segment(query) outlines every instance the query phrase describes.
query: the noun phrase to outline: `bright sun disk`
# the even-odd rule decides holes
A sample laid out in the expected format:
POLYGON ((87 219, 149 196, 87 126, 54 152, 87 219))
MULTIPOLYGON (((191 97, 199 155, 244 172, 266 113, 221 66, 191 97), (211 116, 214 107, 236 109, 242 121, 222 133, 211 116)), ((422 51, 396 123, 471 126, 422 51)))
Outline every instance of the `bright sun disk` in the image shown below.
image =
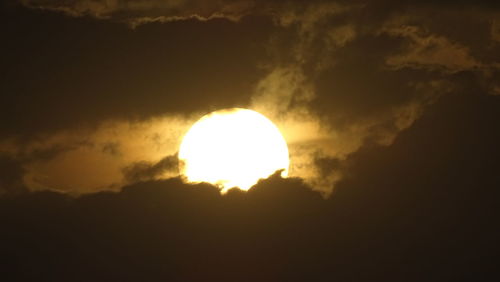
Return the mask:
POLYGON ((193 125, 183 138, 179 151, 180 173, 186 177, 189 182, 206 182, 211 183, 221 188, 223 193, 234 186, 246 191, 261 178, 266 178, 278 170, 283 170, 282 176, 288 176, 289 156, 286 142, 278 129, 271 121, 261 114, 251 110, 238 108, 212 112, 204 116, 193 125))

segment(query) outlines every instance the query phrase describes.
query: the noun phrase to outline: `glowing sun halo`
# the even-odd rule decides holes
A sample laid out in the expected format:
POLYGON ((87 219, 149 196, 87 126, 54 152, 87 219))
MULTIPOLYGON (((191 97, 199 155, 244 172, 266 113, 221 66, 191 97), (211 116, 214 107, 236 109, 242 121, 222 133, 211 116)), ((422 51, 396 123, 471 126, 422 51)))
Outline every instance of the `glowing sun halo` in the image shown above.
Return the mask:
POLYGON ((186 177, 189 182, 206 182, 214 184, 221 188, 224 193, 228 188, 237 187, 246 191, 260 179, 268 177, 276 171, 282 169, 282 176, 287 176, 289 164, 289 157, 287 145, 279 130, 271 121, 261 114, 247 109, 235 108, 224 110, 216 111, 204 116, 193 125, 183 138, 179 151, 180 173, 186 177))

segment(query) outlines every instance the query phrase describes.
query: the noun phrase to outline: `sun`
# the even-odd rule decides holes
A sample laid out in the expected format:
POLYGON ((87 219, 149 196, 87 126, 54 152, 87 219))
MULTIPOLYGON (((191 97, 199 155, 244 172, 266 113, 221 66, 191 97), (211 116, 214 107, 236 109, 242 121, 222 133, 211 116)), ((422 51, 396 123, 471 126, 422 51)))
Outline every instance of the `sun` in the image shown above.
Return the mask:
POLYGON ((251 110, 239 108, 233 108, 213 112, 204 116, 193 125, 183 138, 179 151, 179 161, 180 173, 190 182, 207 182, 216 185, 224 192, 233 187, 237 187, 243 190, 247 190, 261 179, 269 176, 278 170, 282 170, 282 176, 286 177, 288 173, 289 162, 289 156, 287 144, 279 130, 270 120, 261 114, 251 110))

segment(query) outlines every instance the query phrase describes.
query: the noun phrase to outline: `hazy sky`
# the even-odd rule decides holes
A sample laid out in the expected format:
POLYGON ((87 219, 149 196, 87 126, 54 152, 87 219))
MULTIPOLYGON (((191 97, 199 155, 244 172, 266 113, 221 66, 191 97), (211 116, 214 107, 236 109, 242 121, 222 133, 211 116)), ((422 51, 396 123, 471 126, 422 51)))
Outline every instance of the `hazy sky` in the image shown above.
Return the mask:
POLYGON ((493 270, 492 258, 499 248, 492 245, 500 233, 495 228, 499 202, 500 112, 500 2, 490 1, 278 1, 250 0, 233 1, 169 0, 3 0, 1 6, 0 163, 0 219, 6 220, 4 239, 13 243, 0 248, 13 258, 1 257, 14 281, 28 281, 45 275, 55 281, 213 281, 292 281, 291 276, 301 281, 397 281, 470 281, 493 270), (233 107, 249 108, 263 113, 280 128, 289 146, 291 179, 271 178, 252 193, 221 196, 211 187, 193 187, 179 182, 176 156, 182 136, 197 119, 211 111, 233 107), (235 270, 222 275, 225 263, 235 270))

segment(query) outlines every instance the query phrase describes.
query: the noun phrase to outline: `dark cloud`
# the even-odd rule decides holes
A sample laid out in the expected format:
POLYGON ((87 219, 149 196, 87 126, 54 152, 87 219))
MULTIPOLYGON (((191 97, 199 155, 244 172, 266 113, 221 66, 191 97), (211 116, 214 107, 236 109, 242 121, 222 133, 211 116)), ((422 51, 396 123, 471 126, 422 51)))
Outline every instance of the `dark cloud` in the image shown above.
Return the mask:
POLYGON ((465 281, 497 278, 498 229, 495 219, 499 216, 500 182, 498 168, 500 134, 495 129, 500 117, 500 102, 495 96, 470 94, 478 86, 470 86, 445 97, 431 106, 413 126, 400 134, 391 146, 368 144, 348 157, 347 167, 340 167, 334 162, 323 161, 322 166, 349 170, 348 176, 338 183, 335 195, 326 200, 297 178, 282 179, 278 173, 260 182, 247 192, 232 190, 222 196, 216 187, 206 184, 185 184, 179 179, 141 182, 125 187, 118 193, 103 192, 75 198, 48 192, 0 198, 1 240, 9 244, 2 244, 2 275, 12 281, 29 281, 44 277, 54 281, 166 281, 334 281, 441 281, 446 280, 465 281))
POLYGON ((47 0, 21 0, 20 2, 24 5, 31 8, 45 10, 62 12, 75 17, 90 16, 101 19, 111 19, 126 22, 134 26, 146 23, 155 22, 167 22, 192 19, 204 21, 218 18, 222 18, 236 21, 253 9, 258 1, 247 0, 229 1, 214 1, 210 2, 195 0, 182 0, 148 1, 136 0, 132 1, 114 0, 110 1, 88 0, 67 1, 47 0))
POLYGON ((149 163, 145 161, 134 163, 127 167, 123 168, 123 172, 125 180, 129 183, 152 180, 157 179, 161 177, 167 172, 174 172, 176 175, 178 172, 178 158, 176 154, 171 156, 167 156, 156 163, 149 163))
MULTIPOLYGON (((2 5, 1 18, 4 43, 1 47, 2 77, 0 104, 0 148, 5 140, 12 142, 8 152, 15 158, 21 142, 30 148, 56 135, 73 135, 71 142, 81 144, 108 122, 131 124, 138 122, 154 123, 157 118, 175 116, 185 124, 213 110, 234 107, 248 107, 260 111, 278 124, 291 127, 296 140, 290 141, 293 171, 324 192, 332 191, 333 181, 320 184, 325 172, 314 164, 317 155, 341 161, 368 141, 390 145, 399 132, 411 126, 430 106, 441 98, 462 88, 471 80, 475 81, 476 92, 499 95, 499 83, 498 4, 483 1, 435 2, 429 1, 215 1, 82 1, 23 0, 2 5)), ((126 158, 127 143, 108 136, 92 141, 108 157, 122 160, 116 171, 143 158, 126 158)), ((50 153, 48 147, 69 148, 71 150, 54 150, 41 160, 31 148, 24 156, 28 165, 39 160, 47 162, 82 146, 42 144, 38 150, 50 153)), ((328 179, 338 180, 342 175, 329 175, 328 179)), ((112 180, 108 180, 97 187, 107 187, 112 180)), ((165 133, 176 125, 165 126, 165 133)), ((177 128, 172 135, 183 133, 177 128)))
MULTIPOLYGON (((371 113, 381 103, 385 110, 403 105, 415 96, 399 94, 414 91, 408 84, 443 78, 433 70, 443 69, 449 72, 482 70, 496 75, 499 45, 492 45, 496 32, 495 12, 498 5, 469 1, 440 3, 403 1, 332 2, 226 1, 71 1, 27 0, 20 2, 29 7, 61 11, 77 16, 89 15, 104 19, 126 17, 189 17, 196 14, 209 19, 210 15, 246 15, 237 23, 219 19, 203 22, 196 18, 162 25, 154 24, 138 27, 135 31, 109 21, 93 21, 88 18, 72 19, 51 13, 32 11, 18 7, 5 8, 3 18, 5 43, 1 54, 5 72, 2 87, 2 119, 13 120, 0 126, 0 134, 6 136, 93 125, 107 119, 129 119, 146 118, 172 112, 188 113, 248 104, 256 86, 269 71, 260 67, 264 65, 271 69, 280 68, 286 73, 295 70, 287 84, 297 83, 293 101, 301 101, 317 88, 316 98, 321 113, 327 112, 320 106, 333 104, 342 109, 357 108, 356 116, 333 109, 337 119, 373 119, 373 115, 359 116, 363 112, 371 113), (377 99, 358 98, 358 94, 373 96, 377 99), (416 75, 407 69, 424 70, 416 75), (464 9, 463 5, 475 7, 472 11, 464 9), (466 22, 464 27, 457 29, 462 20, 466 22), (388 66, 392 70, 378 71, 388 66)), ((485 85, 496 93, 491 77, 485 85)))
POLYGON ((22 165, 22 163, 8 156, 0 154, 0 195, 7 193, 12 194, 24 193, 28 191, 27 187, 24 185, 23 178, 26 172, 22 165))
POLYGON ((134 31, 125 26, 103 21, 92 21, 88 19, 68 20, 65 16, 13 7, 2 10, 2 26, 5 42, 0 53, 3 67, 1 93, 1 119, 7 121, 0 124, 0 133, 2 137, 37 134, 68 129, 94 127, 105 119, 138 120, 167 113, 181 113, 229 107, 245 103, 252 91, 252 86, 258 79, 261 72, 255 64, 263 53, 259 42, 265 42, 267 21, 261 20, 242 21, 239 25, 221 20, 216 20, 207 25, 194 20, 166 25, 148 25, 134 31))
POLYGON ((110 154, 114 156, 120 156, 121 154, 120 148, 120 144, 116 142, 108 142, 102 145, 102 152, 110 154))

